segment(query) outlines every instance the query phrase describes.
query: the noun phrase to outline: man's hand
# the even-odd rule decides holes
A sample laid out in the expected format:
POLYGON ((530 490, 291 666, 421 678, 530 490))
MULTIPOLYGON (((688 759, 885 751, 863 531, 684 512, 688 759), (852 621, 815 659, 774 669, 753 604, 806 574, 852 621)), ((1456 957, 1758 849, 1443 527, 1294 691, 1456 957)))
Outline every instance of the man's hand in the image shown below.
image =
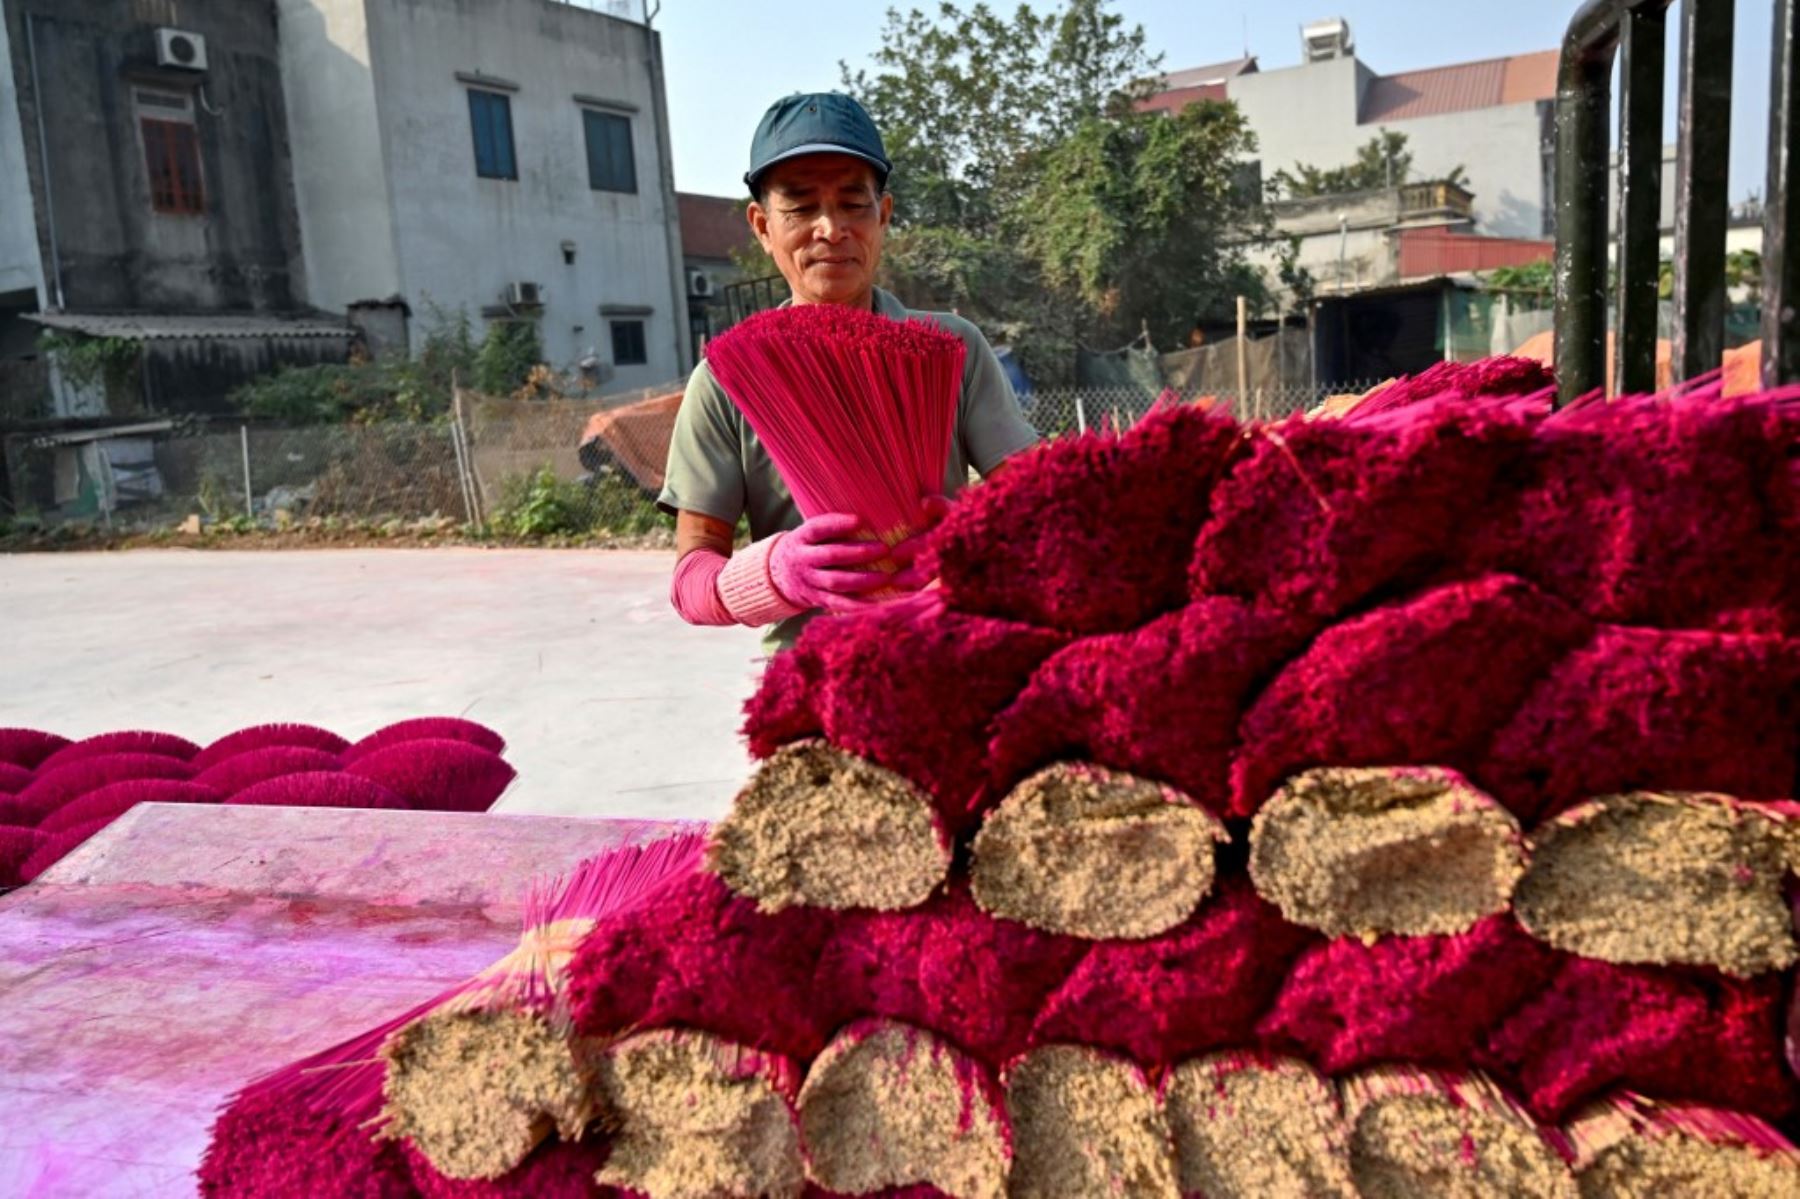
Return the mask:
POLYGON ((936 578, 927 569, 921 560, 931 534, 948 513, 952 505, 947 496, 929 496, 921 501, 919 513, 913 524, 913 533, 890 549, 889 556, 899 567, 899 571, 890 578, 890 585, 906 592, 918 591, 929 585, 936 578))
POLYGON ((800 527, 782 534, 768 557, 769 577, 782 597, 795 606, 840 614, 860 610, 878 602, 867 598, 867 593, 894 584, 896 575, 871 568, 890 553, 888 546, 868 538, 858 517, 850 514, 824 514, 805 521, 800 527))

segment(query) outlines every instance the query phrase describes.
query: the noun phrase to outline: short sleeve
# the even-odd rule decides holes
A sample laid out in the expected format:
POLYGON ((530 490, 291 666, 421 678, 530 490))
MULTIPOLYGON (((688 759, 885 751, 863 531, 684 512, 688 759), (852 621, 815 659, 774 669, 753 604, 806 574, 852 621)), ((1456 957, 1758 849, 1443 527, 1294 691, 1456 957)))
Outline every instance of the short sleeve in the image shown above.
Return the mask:
POLYGON ((979 473, 986 475, 1007 459, 1036 444, 1040 439, 1038 432, 1025 417, 998 358, 981 333, 971 326, 965 336, 969 349, 969 359, 965 366, 962 398, 961 433, 966 457, 979 473))
POLYGON ((746 487, 742 459, 741 435, 730 400, 702 362, 693 371, 676 418, 659 506, 666 512, 691 511, 735 524, 746 508, 746 487))

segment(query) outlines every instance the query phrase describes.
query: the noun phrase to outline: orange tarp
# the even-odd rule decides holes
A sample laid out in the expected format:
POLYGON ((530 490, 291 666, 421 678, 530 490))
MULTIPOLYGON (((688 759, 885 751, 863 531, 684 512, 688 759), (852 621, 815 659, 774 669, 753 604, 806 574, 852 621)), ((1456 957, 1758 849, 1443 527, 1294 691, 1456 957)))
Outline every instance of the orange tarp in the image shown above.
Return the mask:
POLYGON ((596 413, 587 421, 581 439, 582 446, 597 439, 603 441, 614 459, 645 490, 653 493, 661 491, 676 414, 682 399, 682 392, 675 392, 596 413))
MULTIPOLYGON (((1760 389, 1761 341, 1753 341, 1725 352, 1722 363, 1725 396, 1733 396, 1752 393, 1760 389)), ((1512 352, 1515 356, 1535 359, 1548 365, 1553 363, 1554 331, 1545 331, 1529 339, 1512 352)), ((1672 387, 1672 346, 1668 340, 1658 339, 1656 354, 1656 390, 1661 391, 1672 387)), ((1608 394, 1612 394, 1614 338, 1610 331, 1607 336, 1606 371, 1608 394)))

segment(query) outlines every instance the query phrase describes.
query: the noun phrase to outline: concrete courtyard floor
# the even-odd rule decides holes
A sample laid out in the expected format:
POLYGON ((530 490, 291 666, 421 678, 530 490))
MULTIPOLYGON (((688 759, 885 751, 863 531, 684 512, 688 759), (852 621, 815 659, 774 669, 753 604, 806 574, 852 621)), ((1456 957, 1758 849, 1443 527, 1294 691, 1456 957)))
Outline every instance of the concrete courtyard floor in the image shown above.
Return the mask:
POLYGON ((425 715, 465 715, 499 730, 519 776, 497 807, 509 812, 671 819, 722 815, 750 766, 735 729, 759 669, 759 638, 752 630, 689 628, 668 607, 668 552, 443 548, 237 552, 160 550, 0 556, 0 724, 45 728, 73 737, 127 728, 161 729, 203 743, 234 728, 271 721, 302 721, 327 726, 353 739, 393 720, 425 715))

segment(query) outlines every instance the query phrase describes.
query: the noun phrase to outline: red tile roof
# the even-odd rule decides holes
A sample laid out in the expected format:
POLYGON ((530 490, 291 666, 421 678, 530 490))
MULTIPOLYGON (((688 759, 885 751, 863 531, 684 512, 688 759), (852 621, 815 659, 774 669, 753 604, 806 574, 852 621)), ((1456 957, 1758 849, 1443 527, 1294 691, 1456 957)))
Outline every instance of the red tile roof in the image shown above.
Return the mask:
POLYGON ((1359 122, 1366 125, 1554 98, 1558 51, 1545 52, 1472 62, 1382 76, 1373 79, 1365 95, 1359 122))
POLYGON ((730 198, 677 192, 678 212, 684 256, 700 258, 727 259, 734 248, 748 245, 752 239, 741 210, 742 201, 730 198))
POLYGON ((1500 103, 1509 104, 1553 99, 1556 94, 1560 55, 1556 50, 1535 53, 1514 56, 1506 60, 1506 74, 1500 103))
POLYGON ((1192 104, 1204 100, 1222 101, 1228 98, 1227 87, 1223 82, 1196 86, 1171 89, 1138 101, 1136 105, 1137 110, 1142 112, 1161 111, 1174 113, 1182 111, 1192 104))

